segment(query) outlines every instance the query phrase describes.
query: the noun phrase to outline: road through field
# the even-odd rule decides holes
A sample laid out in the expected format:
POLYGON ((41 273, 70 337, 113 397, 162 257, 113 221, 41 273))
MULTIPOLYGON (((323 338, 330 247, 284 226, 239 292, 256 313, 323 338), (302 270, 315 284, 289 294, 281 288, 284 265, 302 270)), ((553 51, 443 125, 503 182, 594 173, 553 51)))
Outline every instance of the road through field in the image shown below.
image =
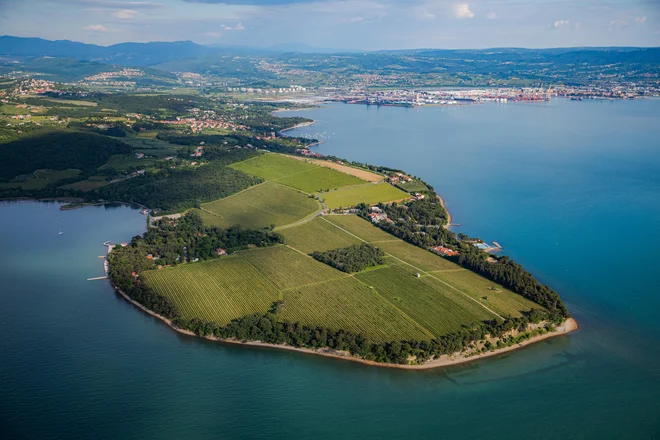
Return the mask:
MULTIPOLYGON (((386 255, 406 265, 411 267, 420 273, 438 281, 474 302, 480 305, 480 306, 504 321, 504 317, 503 317, 488 307, 466 294, 462 292, 458 289, 452 285, 417 267, 409 263, 404 261, 393 255, 385 252, 386 255)), ((367 241, 343 228, 330 222, 326 218, 320 217, 325 221, 331 224, 346 233, 366 243, 368 243, 367 241)))

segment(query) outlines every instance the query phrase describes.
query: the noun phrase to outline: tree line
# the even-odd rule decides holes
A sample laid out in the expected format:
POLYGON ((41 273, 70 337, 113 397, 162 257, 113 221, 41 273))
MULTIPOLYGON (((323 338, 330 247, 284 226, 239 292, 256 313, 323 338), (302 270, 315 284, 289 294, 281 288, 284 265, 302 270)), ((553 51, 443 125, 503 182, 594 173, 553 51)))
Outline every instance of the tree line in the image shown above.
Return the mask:
POLYGON ((311 256, 319 261, 344 272, 353 273, 361 271, 367 268, 383 264, 385 255, 382 250, 368 243, 362 243, 343 248, 336 249, 323 252, 314 251, 311 256))

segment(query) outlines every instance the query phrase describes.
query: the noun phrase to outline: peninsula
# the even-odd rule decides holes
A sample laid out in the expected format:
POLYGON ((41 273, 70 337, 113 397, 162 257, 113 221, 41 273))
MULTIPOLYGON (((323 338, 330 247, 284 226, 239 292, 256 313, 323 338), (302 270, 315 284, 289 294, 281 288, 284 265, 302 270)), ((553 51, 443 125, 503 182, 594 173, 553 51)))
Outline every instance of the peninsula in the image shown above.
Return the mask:
POLYGON ((218 341, 275 347, 382 366, 416 369, 440 367, 490 356, 577 329, 559 295, 507 257, 485 251, 501 250, 449 229, 451 218, 438 194, 428 183, 401 170, 321 155, 309 149, 315 140, 284 136, 285 129, 312 123, 310 119, 273 116, 284 104, 219 100, 207 95, 159 95, 63 92, 56 95, 23 97, 24 83, 15 84, 20 93, 8 97, 5 110, 29 111, 41 124, 7 125, 3 132, 7 138, 0 152, 0 197, 65 198, 76 201, 74 206, 115 201, 137 204, 149 217, 147 233, 112 247, 108 255, 108 277, 119 293, 143 310, 160 318, 177 331, 218 341), (68 114, 65 128, 61 118, 41 115, 68 114), (112 109, 111 117, 97 109, 112 109))

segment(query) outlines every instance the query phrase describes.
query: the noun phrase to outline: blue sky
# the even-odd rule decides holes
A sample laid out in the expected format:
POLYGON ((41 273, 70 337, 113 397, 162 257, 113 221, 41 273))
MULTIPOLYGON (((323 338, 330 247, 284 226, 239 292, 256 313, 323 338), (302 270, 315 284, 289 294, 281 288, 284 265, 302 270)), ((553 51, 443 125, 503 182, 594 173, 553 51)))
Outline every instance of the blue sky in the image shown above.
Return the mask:
POLYGON ((148 0, 0 0, 0 34, 72 40, 105 45, 129 41, 158 41, 191 40, 201 44, 245 45, 266 47, 283 43, 299 42, 318 47, 367 50, 417 48, 557 47, 572 46, 660 46, 660 0, 330 0, 148 0))

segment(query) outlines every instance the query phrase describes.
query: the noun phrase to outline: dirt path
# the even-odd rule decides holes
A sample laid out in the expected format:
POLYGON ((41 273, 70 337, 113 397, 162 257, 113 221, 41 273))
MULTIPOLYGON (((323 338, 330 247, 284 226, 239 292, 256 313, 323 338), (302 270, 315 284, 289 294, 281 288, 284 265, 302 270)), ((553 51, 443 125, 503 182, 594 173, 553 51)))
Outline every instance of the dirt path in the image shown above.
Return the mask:
MULTIPOLYGON (((457 288, 452 285, 417 267, 391 254, 383 252, 388 256, 402 263, 411 267, 421 274, 424 274, 429 277, 435 280, 440 282, 446 286, 469 299, 477 304, 489 312, 501 319, 504 320, 504 317, 503 317, 491 309, 470 296, 461 291, 457 288)), ((368 242, 360 237, 335 224, 331 222, 326 219, 323 219, 337 228, 350 235, 368 244, 368 242)))

